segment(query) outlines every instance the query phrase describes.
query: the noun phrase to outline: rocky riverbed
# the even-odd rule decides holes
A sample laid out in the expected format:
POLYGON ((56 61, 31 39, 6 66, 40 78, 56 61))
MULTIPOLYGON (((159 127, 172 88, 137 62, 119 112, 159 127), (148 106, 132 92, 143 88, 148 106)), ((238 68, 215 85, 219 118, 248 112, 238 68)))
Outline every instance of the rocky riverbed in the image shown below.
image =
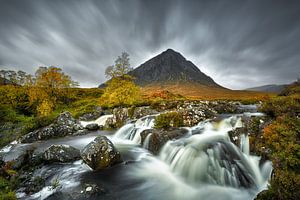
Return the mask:
POLYGON ((10 165, 13 169, 18 171, 18 176, 14 177, 19 183, 17 194, 20 199, 182 199, 181 194, 168 191, 173 187, 177 190, 182 190, 183 193, 189 192, 189 199, 198 199, 199 195, 207 199, 253 199, 258 192, 265 188, 270 172, 270 163, 265 161, 259 164, 259 158, 251 155, 249 144, 248 138, 256 134, 267 121, 262 114, 256 113, 256 106, 251 105, 246 106, 236 102, 218 102, 197 101, 193 102, 183 102, 172 105, 158 105, 154 107, 147 106, 132 108, 115 108, 111 112, 98 109, 93 113, 85 115, 78 120, 73 118, 69 112, 63 112, 51 125, 29 133, 1 150, 2 166, 10 165), (182 127, 171 127, 167 129, 159 129, 154 126, 156 117, 161 113, 175 112, 180 113, 183 119, 182 127), (116 132, 111 129, 121 126, 116 132), (205 170, 209 174, 209 178, 204 174, 205 170), (190 163, 188 167, 184 163, 190 163), (207 191, 202 190, 207 187, 207 191), (243 191, 242 195, 238 194, 243 191))

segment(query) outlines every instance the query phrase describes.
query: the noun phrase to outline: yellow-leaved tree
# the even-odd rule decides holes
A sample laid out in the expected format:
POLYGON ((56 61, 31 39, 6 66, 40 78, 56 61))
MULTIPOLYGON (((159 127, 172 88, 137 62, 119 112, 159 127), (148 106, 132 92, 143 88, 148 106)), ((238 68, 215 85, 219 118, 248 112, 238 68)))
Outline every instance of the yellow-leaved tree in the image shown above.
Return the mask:
POLYGON ((106 83, 106 88, 105 86, 104 93, 100 99, 100 105, 108 107, 123 106, 128 106, 133 105, 137 103, 141 100, 141 95, 139 87, 135 85, 133 77, 127 74, 132 70, 129 61, 129 55, 125 52, 123 52, 122 55, 117 58, 114 65, 106 67, 105 76, 111 79, 106 83))
POLYGON ((60 68, 52 66, 48 67, 39 67, 35 74, 35 76, 30 78, 27 82, 28 89, 28 93, 30 104, 36 106, 37 114, 40 116, 46 116, 50 114, 53 110, 58 101, 64 98, 68 93, 68 88, 74 87, 78 86, 78 83, 72 80, 70 76, 66 75, 60 68))

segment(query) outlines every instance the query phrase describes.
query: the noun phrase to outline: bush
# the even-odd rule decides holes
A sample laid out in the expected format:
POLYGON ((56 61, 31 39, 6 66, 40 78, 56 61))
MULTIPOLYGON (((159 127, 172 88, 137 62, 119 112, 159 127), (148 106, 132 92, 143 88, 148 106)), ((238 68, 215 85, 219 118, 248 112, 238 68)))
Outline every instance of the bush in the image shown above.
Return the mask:
POLYGON ((296 97, 275 97, 277 98, 273 98, 264 102, 260 108, 260 111, 264 113, 265 113, 271 117, 276 118, 276 117, 284 114, 287 115, 294 116, 300 113, 300 99, 296 97))
POLYGON ((166 129, 172 127, 179 127, 183 126, 183 117, 181 113, 175 112, 167 112, 169 113, 160 114, 160 115, 156 117, 155 122, 155 128, 161 128, 166 129))

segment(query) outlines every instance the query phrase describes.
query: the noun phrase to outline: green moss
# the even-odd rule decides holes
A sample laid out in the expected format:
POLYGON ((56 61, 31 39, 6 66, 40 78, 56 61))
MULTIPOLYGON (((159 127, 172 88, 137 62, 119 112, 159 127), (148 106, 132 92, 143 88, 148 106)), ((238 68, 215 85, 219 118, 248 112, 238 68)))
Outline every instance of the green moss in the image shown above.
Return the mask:
POLYGON ((10 191, 6 192, 0 192, 0 200, 17 200, 15 193, 16 192, 10 191))
POLYGON ((175 112, 167 112, 169 113, 160 114, 160 115, 156 117, 155 122, 155 128, 161 128, 166 129, 172 127, 179 127, 183 126, 183 118, 181 113, 175 112))

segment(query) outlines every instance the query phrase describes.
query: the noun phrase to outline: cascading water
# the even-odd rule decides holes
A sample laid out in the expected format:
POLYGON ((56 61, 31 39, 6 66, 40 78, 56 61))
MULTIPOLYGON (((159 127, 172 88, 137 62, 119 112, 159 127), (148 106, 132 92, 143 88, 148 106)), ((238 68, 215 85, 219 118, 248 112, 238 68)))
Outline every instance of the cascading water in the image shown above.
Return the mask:
POLYGON ((140 133, 145 130, 153 128, 154 126, 155 116, 157 115, 152 115, 144 117, 143 117, 139 119, 134 123, 125 125, 116 132, 113 138, 113 140, 127 140, 131 141, 136 144, 140 144, 141 142, 141 138, 140 133))
POLYGON ((114 116, 112 115, 104 115, 102 116, 97 119, 93 121, 80 121, 81 125, 84 127, 85 127, 89 124, 91 124, 95 123, 99 125, 100 126, 104 126, 108 118, 110 118, 114 116))
MULTIPOLYGON (((92 171, 80 161, 68 164, 46 165, 35 172, 33 176, 48 176, 46 185, 40 192, 27 196, 23 193, 17 193, 21 199, 45 199, 55 193, 54 199, 66 199, 66 194, 81 193, 86 183, 93 183, 104 186, 109 191, 107 194, 95 193, 98 197, 93 199, 125 199, 135 200, 142 199, 149 200, 166 199, 179 200, 183 199, 192 200, 204 199, 209 200, 252 200, 258 192, 266 188, 272 167, 268 161, 260 165, 260 158, 249 153, 249 137, 243 134, 240 138, 240 143, 238 147, 229 140, 228 131, 242 126, 241 115, 230 116, 218 122, 208 120, 201 122, 196 126, 187 129, 189 133, 180 139, 169 141, 164 145, 157 157, 146 150, 155 134, 147 134, 142 147, 140 132, 154 127, 155 115, 144 117, 133 123, 126 124, 113 135, 107 134, 121 154, 126 164, 119 164, 109 169, 98 172, 92 171), (54 179, 59 179, 60 185, 56 190, 49 190, 54 179)), ((39 152, 51 144, 68 144, 81 149, 99 134, 105 134, 104 130, 86 135, 55 139, 40 143, 26 144, 27 145, 37 145, 39 152)), ((22 144, 12 144, 13 148, 3 148, 2 153, 15 155, 14 150, 23 148, 22 144)), ((100 121, 106 120, 109 116, 104 116, 100 121)))
MULTIPOLYGON (((249 140, 248 136, 242 135, 240 141, 241 141, 240 148, 233 144, 230 140, 228 135, 228 131, 242 126, 241 117, 237 116, 233 116, 218 122, 209 122, 201 123, 197 126, 190 128, 191 136, 172 141, 167 142, 162 149, 158 157, 146 153, 141 155, 142 159, 138 166, 130 172, 131 176, 153 180, 158 182, 158 184, 168 185, 176 190, 185 192, 192 190, 189 197, 181 196, 183 194, 165 194, 165 199, 201 199, 200 197, 208 199, 253 199, 258 192, 266 188, 271 173, 272 167, 270 162, 266 162, 259 167, 259 157, 250 155, 249 150, 249 140), (207 191, 202 189, 207 187, 207 191), (208 195, 208 191, 212 193, 208 195)), ((143 146, 148 145, 147 137, 143 146)), ((128 137, 124 139, 132 139, 128 137)), ((141 132, 137 130, 134 132, 141 132)))

